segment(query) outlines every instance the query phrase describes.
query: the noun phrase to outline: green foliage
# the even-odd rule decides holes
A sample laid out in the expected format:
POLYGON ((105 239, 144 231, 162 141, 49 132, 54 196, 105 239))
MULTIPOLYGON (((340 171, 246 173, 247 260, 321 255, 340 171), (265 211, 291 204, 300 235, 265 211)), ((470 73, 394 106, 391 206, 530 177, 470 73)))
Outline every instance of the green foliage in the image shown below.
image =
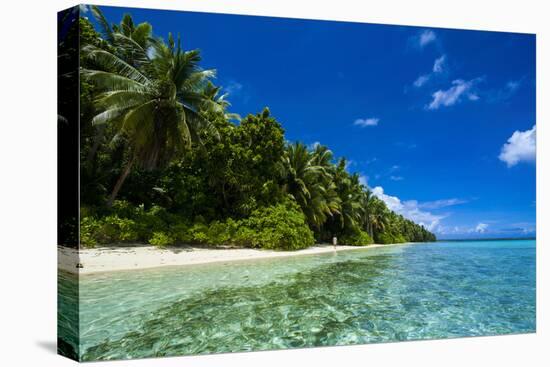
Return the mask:
POLYGON ((85 217, 80 219, 80 245, 87 248, 95 247, 98 243, 98 240, 96 238, 96 233, 98 233, 100 228, 100 222, 91 217, 85 217))
POLYGON ((349 234, 345 234, 337 239, 340 245, 360 246, 364 246, 369 245, 374 243, 373 239, 369 235, 369 234, 361 230, 357 231, 357 232, 349 234))
POLYGON ((176 232, 177 239, 186 243, 196 243, 220 246, 232 246, 284 250, 294 250, 311 246, 314 242, 313 234, 306 224, 304 216, 295 203, 288 202, 273 206, 256 209, 249 218, 238 220, 228 219, 224 221, 215 221, 208 224, 196 223, 189 227, 180 227, 176 232))
POLYGON ((393 244, 409 242, 402 234, 396 234, 389 232, 380 232, 382 233, 378 233, 376 238, 376 242, 382 244, 393 244))
POLYGON ((337 193, 337 186, 334 180, 334 172, 335 168, 332 162, 332 152, 326 147, 317 145, 314 151, 309 151, 302 142, 288 145, 281 161, 282 167, 283 188, 300 206, 306 216, 309 226, 319 231, 328 218, 341 212, 341 198, 337 193))
POLYGON ((191 226, 183 217, 173 214, 158 206, 145 210, 143 206, 133 207, 127 202, 115 201, 110 214, 99 218, 85 217, 81 219, 81 245, 91 247, 101 244, 107 244, 142 241, 157 246, 167 246, 177 242, 185 244, 202 244, 216 246, 232 246, 287 250, 294 250, 311 246, 314 242, 313 234, 307 225, 305 217, 295 202, 289 201, 273 206, 258 208, 246 219, 235 220, 230 218, 224 221, 214 221, 208 224, 204 223, 204 218, 197 216, 191 226))
POLYGON ((156 231, 162 231, 173 217, 162 208, 155 206, 146 211, 143 206, 134 207, 131 203, 123 201, 115 201, 114 205, 109 211, 97 213, 88 208, 82 211, 80 241, 81 245, 85 247, 93 247, 100 244, 110 244, 148 241, 156 231))
POLYGON ((100 232, 105 238, 98 238, 99 242, 111 242, 116 243, 123 242, 138 241, 138 234, 136 230, 135 222, 131 219, 125 218, 121 218, 117 215, 110 215, 102 219, 102 227, 100 228, 100 232))
POLYGON ((148 242, 152 245, 154 246, 161 247, 165 247, 169 245, 173 245, 175 242, 174 238, 170 235, 164 232, 154 232, 148 242))
POLYGON ((242 243, 246 242, 252 247, 256 247, 270 249, 295 250, 308 247, 314 244, 313 232, 308 228, 305 217, 296 203, 289 201, 288 202, 255 210, 249 218, 243 221, 243 225, 237 232, 237 240, 242 243))
POLYGON ((133 220, 126 218, 121 218, 116 215, 109 215, 100 219, 96 219, 92 217, 86 217, 81 219, 81 225, 80 242, 83 247, 93 247, 99 244, 112 244, 124 242, 130 242, 139 240, 139 238, 135 223, 133 220))

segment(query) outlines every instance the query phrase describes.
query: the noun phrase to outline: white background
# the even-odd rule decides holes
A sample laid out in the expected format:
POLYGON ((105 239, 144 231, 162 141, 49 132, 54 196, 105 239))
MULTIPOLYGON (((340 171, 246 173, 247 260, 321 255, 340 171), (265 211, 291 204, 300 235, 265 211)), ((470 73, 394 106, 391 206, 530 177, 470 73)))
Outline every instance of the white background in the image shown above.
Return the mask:
MULTIPOLYGON (((12 0, 2 2, 0 72, 1 107, 0 112, 0 272, 0 366, 67 366, 75 363, 55 355, 56 324, 56 12, 76 3, 60 0, 35 1, 12 0)), ((537 132, 538 136, 537 229, 537 333, 529 335, 471 338, 435 341, 394 343, 373 345, 171 358, 99 363, 93 366, 240 366, 359 366, 372 365, 389 366, 405 364, 409 366, 550 366, 549 312, 548 285, 550 264, 547 246, 548 233, 542 208, 548 208, 548 183, 547 161, 548 149, 542 143, 547 141, 549 67, 550 69, 548 13, 543 1, 480 1, 461 0, 450 1, 406 0, 362 1, 340 0, 330 2, 289 0, 257 0, 127 1, 99 1, 100 4, 310 18, 412 25, 537 33, 537 132)))

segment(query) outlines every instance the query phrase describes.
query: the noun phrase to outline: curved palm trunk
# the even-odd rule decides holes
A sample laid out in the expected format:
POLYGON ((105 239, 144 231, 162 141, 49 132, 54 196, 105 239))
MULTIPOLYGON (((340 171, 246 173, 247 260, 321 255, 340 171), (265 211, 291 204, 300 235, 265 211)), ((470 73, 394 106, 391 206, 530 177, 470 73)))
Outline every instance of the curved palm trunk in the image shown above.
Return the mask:
POLYGON ((92 162, 95 157, 104 134, 105 126, 101 126, 98 130, 97 134, 95 137, 93 145, 87 156, 87 160, 89 164, 92 163, 92 162))
POLYGON ((132 167, 135 162, 136 158, 136 155, 133 155, 129 162, 127 164, 122 173, 118 179, 108 200, 107 205, 108 207, 112 207, 114 201, 117 196, 119 191, 127 177, 131 171, 132 167))

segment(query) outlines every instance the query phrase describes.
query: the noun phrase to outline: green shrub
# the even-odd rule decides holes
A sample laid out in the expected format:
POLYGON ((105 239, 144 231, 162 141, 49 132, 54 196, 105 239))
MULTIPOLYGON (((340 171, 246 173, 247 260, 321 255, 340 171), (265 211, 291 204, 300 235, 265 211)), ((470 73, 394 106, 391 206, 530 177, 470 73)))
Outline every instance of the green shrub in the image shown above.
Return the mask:
POLYGON ((376 243, 383 244, 388 244, 401 243, 398 241, 402 239, 404 240, 401 242, 405 242, 403 237, 401 236, 398 237, 389 232, 383 232, 376 235, 376 243))
POLYGON ((207 233, 208 241, 215 244, 220 245, 233 245, 232 240, 234 237, 237 229, 238 223, 231 219, 229 219, 225 222, 219 222, 217 221, 210 223, 207 233))
POLYGON ((136 223, 131 219, 118 217, 118 215, 110 215, 100 219, 96 219, 92 217, 87 217, 81 218, 80 225, 80 244, 85 247, 93 247, 99 244, 104 244, 126 242, 138 241, 140 238, 136 229, 136 223))
POLYGON ((114 214, 106 217, 102 219, 98 235, 99 235, 99 242, 106 243, 115 243, 132 241, 136 241, 140 238, 136 229, 136 224, 134 220, 127 218, 121 218, 114 214))
POLYGON ((164 232, 154 232, 152 236, 148 241, 151 245, 159 247, 164 247, 169 245, 173 245, 175 242, 174 238, 168 234, 164 232))
MULTIPOLYGON (((173 220, 174 216, 168 213, 162 208, 154 206, 149 210, 145 210, 143 205, 139 206, 133 206, 127 202, 118 200, 114 202, 113 207, 108 211, 106 216, 98 218, 94 216, 82 216, 81 221, 81 235, 80 241, 82 246, 87 247, 93 247, 99 244, 110 244, 126 242, 144 242, 153 237, 154 232, 161 232, 167 229, 168 225, 168 220, 173 220)), ((88 209, 86 213, 92 213, 88 209)))
POLYGON ((143 210, 143 206, 136 206, 127 201, 121 200, 115 200, 112 205, 110 209, 111 214, 115 214, 120 217, 127 218, 134 218, 139 211, 143 210))
POLYGON ((301 211, 296 203, 292 201, 287 202, 273 206, 257 209, 253 211, 250 217, 242 221, 243 225, 239 227, 236 233, 236 239, 239 244, 252 247, 269 249, 294 250, 308 247, 314 244, 313 232, 308 227, 305 216, 301 211))
POLYGON ((170 227, 170 231, 175 241, 185 243, 192 243, 192 240, 189 231, 190 227, 187 222, 183 221, 179 221, 181 222, 175 224, 170 227))
POLYGON ((92 248, 96 246, 98 242, 95 236, 101 225, 97 220, 91 217, 82 217, 80 223, 80 245, 87 248, 92 248))
POLYGON ((188 244, 203 244, 219 246, 232 246, 288 250, 294 250, 308 247, 314 244, 313 232, 309 229, 304 215, 295 202, 291 201, 272 206, 255 209, 247 219, 235 220, 230 218, 224 221, 215 221, 207 224, 203 217, 197 216, 193 224, 189 225, 182 217, 168 212, 163 207, 155 206, 146 211, 143 206, 134 207, 123 201, 116 201, 110 214, 102 218, 84 217, 81 221, 81 242, 83 246, 92 247, 99 244, 142 241, 157 246, 166 246, 178 242, 188 244))
POLYGON ((403 243, 408 242, 406 238, 401 234, 396 234, 398 235, 394 235, 393 238, 394 242, 392 243, 403 243))
POLYGON ((189 237, 190 243, 198 243, 205 244, 212 243, 209 241, 208 234, 208 227, 206 224, 198 223, 194 223, 189 229, 188 235, 189 237))
POLYGON ((340 244, 344 245, 357 246, 364 246, 368 245, 373 244, 373 240, 368 233, 361 230, 353 233, 343 235, 338 239, 340 244))
POLYGON ((145 210, 138 212, 135 220, 136 224, 136 230, 140 239, 147 239, 151 237, 154 232, 167 230, 168 225, 161 216, 156 215, 154 210, 144 211, 145 210))

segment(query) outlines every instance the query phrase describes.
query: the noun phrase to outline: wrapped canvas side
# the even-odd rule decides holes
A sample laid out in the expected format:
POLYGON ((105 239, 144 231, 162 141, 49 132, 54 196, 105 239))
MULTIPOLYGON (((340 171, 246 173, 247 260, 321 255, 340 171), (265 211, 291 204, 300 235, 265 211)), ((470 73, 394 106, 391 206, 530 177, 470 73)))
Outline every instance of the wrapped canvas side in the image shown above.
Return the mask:
POLYGON ((78 301, 79 289, 76 267, 78 263, 79 233, 79 101, 79 26, 80 8, 76 6, 59 12, 58 17, 58 122, 58 219, 58 263, 63 262, 75 267, 69 272, 58 267, 58 330, 57 349, 59 354, 75 360, 79 360, 79 305, 78 301))

